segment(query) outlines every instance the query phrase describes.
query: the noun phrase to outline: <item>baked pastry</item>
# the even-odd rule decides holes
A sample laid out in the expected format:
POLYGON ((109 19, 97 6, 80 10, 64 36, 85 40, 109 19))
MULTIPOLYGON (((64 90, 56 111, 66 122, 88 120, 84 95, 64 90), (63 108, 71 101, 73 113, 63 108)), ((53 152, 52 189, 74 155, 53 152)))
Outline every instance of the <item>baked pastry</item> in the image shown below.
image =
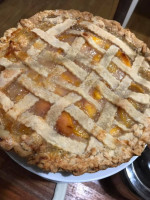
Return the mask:
POLYGON ((113 167, 129 160, 132 156, 141 154, 146 144, 150 142, 150 64, 150 51, 144 43, 136 38, 135 35, 128 30, 122 28, 119 23, 94 16, 87 12, 81 12, 73 10, 66 11, 60 10, 39 12, 32 17, 28 19, 21 20, 17 28, 13 28, 8 30, 1 39, 0 48, 0 118, 1 122, 0 129, 0 146, 5 150, 13 150, 21 156, 25 157, 30 164, 34 164, 46 171, 56 172, 59 171, 68 171, 76 175, 82 174, 86 172, 95 172, 109 167, 113 167))

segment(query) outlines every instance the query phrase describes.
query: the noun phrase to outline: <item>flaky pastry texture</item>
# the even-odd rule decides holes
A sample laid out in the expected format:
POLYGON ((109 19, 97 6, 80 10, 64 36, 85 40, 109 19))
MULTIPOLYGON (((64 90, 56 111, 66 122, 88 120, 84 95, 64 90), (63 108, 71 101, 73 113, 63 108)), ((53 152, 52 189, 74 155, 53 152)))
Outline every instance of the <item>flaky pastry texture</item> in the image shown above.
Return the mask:
POLYGON ((150 50, 144 42, 136 38, 136 36, 127 29, 122 28, 118 22, 104 19, 98 16, 93 16, 91 13, 74 10, 47 10, 38 13, 28 19, 22 19, 18 24, 17 28, 12 28, 6 31, 0 41, 0 144, 1 148, 7 151, 13 150, 18 154, 26 159, 28 163, 35 165, 46 171, 52 172, 65 171, 78 175, 85 173, 91 173, 120 165, 120 164, 128 161, 135 155, 141 155, 144 149, 146 144, 150 144, 150 63, 150 50))

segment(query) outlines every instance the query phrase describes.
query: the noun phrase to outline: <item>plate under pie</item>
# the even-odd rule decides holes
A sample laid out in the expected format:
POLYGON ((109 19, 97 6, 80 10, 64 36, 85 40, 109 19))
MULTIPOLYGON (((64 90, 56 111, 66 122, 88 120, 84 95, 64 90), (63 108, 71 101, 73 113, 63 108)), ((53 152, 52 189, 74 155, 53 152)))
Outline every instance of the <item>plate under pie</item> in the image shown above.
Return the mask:
POLYGON ((121 27, 119 23, 94 16, 87 12, 81 12, 73 10, 51 10, 40 12, 28 19, 21 20, 16 28, 12 28, 6 31, 0 41, 0 145, 3 149, 8 151, 12 150, 20 156, 25 158, 28 163, 35 165, 44 170, 50 172, 65 171, 78 175, 88 172, 94 172, 116 166, 128 161, 134 156, 142 153, 146 144, 150 143, 150 51, 145 43, 136 38, 135 35, 128 30, 121 27))

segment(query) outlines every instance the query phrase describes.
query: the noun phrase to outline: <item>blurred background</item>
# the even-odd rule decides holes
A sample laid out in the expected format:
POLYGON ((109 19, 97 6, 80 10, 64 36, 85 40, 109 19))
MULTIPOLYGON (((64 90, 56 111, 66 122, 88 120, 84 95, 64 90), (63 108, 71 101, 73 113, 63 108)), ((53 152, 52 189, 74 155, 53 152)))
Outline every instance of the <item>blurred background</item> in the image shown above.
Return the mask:
POLYGON ((150 48, 150 10, 149 12, 150 6, 150 0, 88 0, 32 0, 0 0, 0 36, 2 36, 5 30, 11 27, 14 27, 20 19, 29 17, 40 11, 48 9, 76 9, 82 11, 88 11, 96 15, 109 19, 114 19, 118 21, 123 25, 126 15, 129 21, 126 27, 130 29, 141 39, 145 41, 150 48), (134 11, 135 5, 136 7, 134 11))

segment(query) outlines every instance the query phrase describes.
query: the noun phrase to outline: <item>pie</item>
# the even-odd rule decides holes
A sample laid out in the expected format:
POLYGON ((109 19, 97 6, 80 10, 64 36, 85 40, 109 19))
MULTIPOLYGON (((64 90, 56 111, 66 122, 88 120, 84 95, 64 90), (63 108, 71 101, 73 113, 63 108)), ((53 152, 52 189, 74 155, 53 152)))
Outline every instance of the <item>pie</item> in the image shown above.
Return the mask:
POLYGON ((135 155, 140 155, 144 149, 146 144, 150 143, 150 51, 145 43, 136 38, 135 35, 128 30, 121 27, 119 23, 94 16, 87 12, 81 12, 74 10, 51 10, 40 12, 28 19, 21 20, 16 28, 12 28, 6 31, 0 42, 0 145, 3 149, 8 151, 12 150, 26 159, 28 163, 35 165, 44 170, 52 172, 65 171, 78 175, 88 172, 94 172, 119 165, 127 161, 135 155))

